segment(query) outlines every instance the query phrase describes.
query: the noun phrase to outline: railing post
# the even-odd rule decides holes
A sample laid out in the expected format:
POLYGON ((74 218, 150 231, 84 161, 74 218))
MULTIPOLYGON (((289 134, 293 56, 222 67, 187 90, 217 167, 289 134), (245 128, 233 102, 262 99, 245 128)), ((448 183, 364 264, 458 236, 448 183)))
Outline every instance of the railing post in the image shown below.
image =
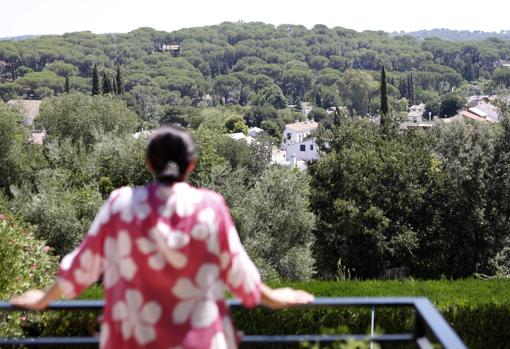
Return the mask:
MULTIPOLYGON (((374 332, 375 314, 375 305, 372 305, 371 312, 371 339, 374 337, 374 332)), ((373 349, 373 341, 371 340, 370 343, 370 349, 373 349)))
POLYGON ((418 312, 419 311, 415 310, 415 320, 414 337, 415 345, 417 349, 433 349, 433 347, 427 337, 427 327, 425 322, 418 312))

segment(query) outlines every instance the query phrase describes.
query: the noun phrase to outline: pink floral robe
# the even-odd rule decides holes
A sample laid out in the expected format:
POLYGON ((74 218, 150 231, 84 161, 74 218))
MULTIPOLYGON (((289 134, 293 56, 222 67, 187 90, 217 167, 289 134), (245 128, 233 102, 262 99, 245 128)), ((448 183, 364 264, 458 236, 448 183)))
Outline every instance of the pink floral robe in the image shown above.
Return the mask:
POLYGON ((237 348, 237 337, 223 298, 226 288, 240 298, 245 306, 252 307, 260 302, 260 275, 242 247, 227 207, 222 197, 211 191, 194 188, 182 182, 169 187, 157 184, 136 188, 125 187, 114 191, 99 211, 84 240, 74 251, 63 258, 59 269, 58 284, 66 297, 73 298, 103 275, 105 303, 99 348, 237 348))

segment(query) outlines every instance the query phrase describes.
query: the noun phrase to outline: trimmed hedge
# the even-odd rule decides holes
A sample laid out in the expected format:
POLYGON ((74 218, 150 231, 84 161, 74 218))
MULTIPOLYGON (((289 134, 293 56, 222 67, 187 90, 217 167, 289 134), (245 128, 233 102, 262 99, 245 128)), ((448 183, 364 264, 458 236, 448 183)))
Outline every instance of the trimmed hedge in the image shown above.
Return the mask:
MULTIPOLYGON (((510 280, 488 280, 466 279, 467 280, 448 281, 444 280, 436 281, 348 281, 292 283, 293 287, 305 289, 319 297, 380 296, 423 296, 430 299, 470 349, 501 348, 510 348, 510 296, 509 292, 510 280)), ((332 333, 343 333, 346 328, 351 333, 368 333, 370 324, 370 310, 365 308, 305 310, 290 310, 275 312, 259 309, 251 312, 238 311, 234 314, 238 327, 248 334, 332 333)), ((409 308, 376 308, 375 322, 379 332, 390 333, 412 332, 414 324, 414 312, 409 308)), ((411 346, 393 345, 383 345, 382 348, 402 348, 411 346)))
MULTIPOLYGON (((454 281, 441 280, 437 281, 365 281, 311 282, 291 283, 292 287, 305 289, 320 297, 377 296, 424 296, 429 298, 452 325, 470 349, 495 349, 510 348, 510 280, 487 280, 467 279, 454 281)), ((251 310, 240 310, 233 313, 238 328, 249 334, 289 334, 336 333, 368 333, 370 320, 370 308, 346 308, 329 309, 325 308, 314 310, 295 309, 280 311, 271 311, 261 308, 251 310)), ((98 314, 56 313, 44 318, 43 335, 92 335, 97 329, 96 320, 98 314)), ((376 308, 375 318, 377 330, 381 333, 394 333, 412 331, 414 323, 414 312, 409 308, 376 308)), ((101 290, 96 287, 82 295, 82 299, 96 299, 101 297, 101 290)), ((404 345, 384 345, 383 348, 404 348, 404 345)))

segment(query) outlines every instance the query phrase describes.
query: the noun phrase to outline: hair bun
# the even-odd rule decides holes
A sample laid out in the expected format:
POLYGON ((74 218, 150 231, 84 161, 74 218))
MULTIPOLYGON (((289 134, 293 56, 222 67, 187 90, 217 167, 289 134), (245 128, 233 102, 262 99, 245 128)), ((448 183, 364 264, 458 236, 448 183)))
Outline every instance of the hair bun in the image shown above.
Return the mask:
POLYGON ((182 176, 181 171, 179 166, 175 161, 169 160, 166 164, 165 168, 163 170, 159 175, 160 178, 177 179, 178 179, 182 176))

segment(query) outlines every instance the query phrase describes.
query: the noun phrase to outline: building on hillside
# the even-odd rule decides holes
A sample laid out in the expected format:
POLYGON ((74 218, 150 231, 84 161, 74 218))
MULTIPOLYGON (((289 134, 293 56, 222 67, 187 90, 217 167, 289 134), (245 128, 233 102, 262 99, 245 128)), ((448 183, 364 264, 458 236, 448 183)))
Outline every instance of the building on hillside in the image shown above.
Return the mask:
POLYGON ((253 137, 251 138, 256 138, 263 135, 266 132, 262 129, 257 127, 252 127, 248 129, 248 136, 253 137))
POLYGON ((228 135, 231 139, 238 140, 238 141, 240 140, 244 141, 248 144, 252 144, 255 140, 254 138, 241 132, 236 132, 238 133, 232 133, 228 135))
POLYGON ((283 135, 283 140, 281 148, 282 150, 286 151, 286 160, 291 162, 294 158, 295 161, 306 160, 306 161, 317 160, 319 157, 314 135, 312 133, 318 129, 318 123, 312 120, 308 120, 303 122, 297 122, 286 125, 283 135))
POLYGON ((419 128, 424 129, 429 129, 435 126, 435 122, 431 121, 425 121, 419 120, 421 121, 406 121, 400 124, 400 130, 417 129, 419 128))
POLYGON ((487 118, 487 114, 478 110, 475 108, 468 108, 470 109, 460 111, 458 115, 462 118, 469 121, 474 121, 483 123, 494 122, 492 119, 487 118))
POLYGON ((510 60, 506 60, 500 59, 496 64, 496 65, 501 67, 510 68, 510 60))
POLYGON ((6 103, 14 107, 19 111, 23 118, 23 124, 28 127, 32 126, 34 119, 38 116, 41 103, 41 100, 33 100, 13 99, 15 100, 10 100, 6 103))
POLYGON ((181 45, 179 44, 163 44, 161 48, 161 51, 164 52, 170 52, 171 55, 175 57, 180 55, 181 51, 181 45))
POLYGON ((487 103, 483 102, 485 103, 480 103, 474 108, 470 108, 471 111, 471 109, 475 109, 485 113, 487 119, 489 119, 493 121, 494 122, 499 122, 501 117, 501 113, 499 108, 490 103, 487 103))
POLYGON ((424 113, 425 113, 425 104, 422 103, 418 105, 412 105, 409 109, 409 113, 407 114, 407 118, 409 122, 418 123, 422 122, 422 118, 424 113))
POLYGON ((30 136, 29 138, 29 142, 35 144, 42 145, 46 136, 46 131, 42 130, 44 131, 32 131, 30 136))
POLYGON ((492 119, 488 121, 496 122, 500 122, 501 113, 498 107, 496 107, 493 103, 498 99, 497 96, 470 96, 468 99, 468 110, 473 112, 479 116, 490 119, 492 119))

